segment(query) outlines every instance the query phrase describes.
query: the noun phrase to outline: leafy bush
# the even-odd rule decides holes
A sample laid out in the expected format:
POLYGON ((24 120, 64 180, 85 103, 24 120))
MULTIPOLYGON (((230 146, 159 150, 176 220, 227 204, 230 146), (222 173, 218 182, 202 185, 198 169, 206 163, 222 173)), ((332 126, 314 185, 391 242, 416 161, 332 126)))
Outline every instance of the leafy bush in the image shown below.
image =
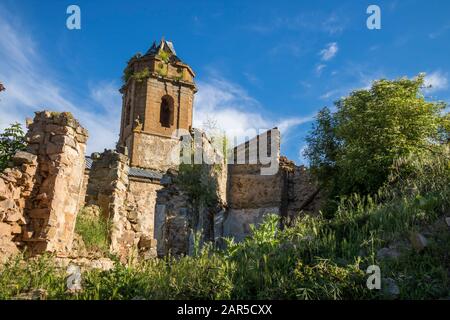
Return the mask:
POLYGON ((361 194, 373 194, 385 183, 390 173, 391 166, 397 159, 411 156, 420 157, 427 157, 439 147, 439 143, 444 140, 445 130, 449 124, 448 116, 443 113, 446 106, 444 102, 432 102, 426 101, 420 90, 423 86, 425 76, 421 74, 413 80, 401 79, 393 81, 383 80, 375 81, 370 89, 353 91, 350 95, 336 102, 337 111, 333 113, 328 109, 324 109, 318 114, 316 124, 307 139, 308 145, 305 154, 309 159, 312 169, 329 192, 331 197, 343 195, 349 195, 355 192, 361 194))
POLYGON ((10 127, 4 129, 4 132, 0 134, 0 172, 4 170, 8 165, 9 162, 12 157, 17 151, 24 150, 26 146, 25 137, 23 130, 20 124, 16 122, 16 123, 10 125, 10 127))

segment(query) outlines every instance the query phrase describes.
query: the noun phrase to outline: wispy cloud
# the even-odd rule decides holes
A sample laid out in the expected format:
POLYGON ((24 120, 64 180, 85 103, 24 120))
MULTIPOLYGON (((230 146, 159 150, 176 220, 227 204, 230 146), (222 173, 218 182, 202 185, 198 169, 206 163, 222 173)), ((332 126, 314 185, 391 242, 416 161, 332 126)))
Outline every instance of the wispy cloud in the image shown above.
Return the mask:
POLYGON ((282 43, 275 46, 270 49, 269 52, 270 55, 280 55, 280 53, 283 57, 285 54, 289 54, 295 57, 300 57, 303 52, 301 47, 300 47, 298 43, 294 42, 289 42, 287 43, 282 43))
POLYGON ((321 55, 321 60, 326 61, 328 61, 332 59, 337 54, 338 50, 339 50, 338 45, 336 42, 332 42, 327 45, 326 48, 322 49, 319 53, 320 57, 321 55))
POLYGON ((448 87, 448 80, 447 75, 443 73, 440 71, 435 71, 431 73, 426 75, 424 81, 424 85, 429 88, 424 89, 427 92, 433 92, 447 89, 448 87))
POLYGON ((450 31, 450 24, 447 24, 437 30, 433 32, 429 33, 429 35, 428 35, 430 39, 434 39, 433 40, 438 38, 449 31, 450 31))
POLYGON ((0 78, 6 88, 0 101, 0 128, 3 128, 16 121, 23 123, 26 117, 33 117, 33 112, 41 110, 68 111, 72 113, 90 133, 90 138, 88 142, 88 152, 97 151, 106 148, 113 148, 115 144, 119 127, 120 96, 117 90, 119 85, 109 81, 91 86, 90 91, 86 96, 73 96, 72 91, 52 78, 55 72, 48 67, 44 58, 40 53, 34 39, 28 36, 30 32, 8 19, 12 15, 0 6, 0 53, 0 78))
POLYGON ((303 123, 311 121, 313 117, 292 117, 277 119, 273 119, 258 101, 250 96, 243 88, 227 80, 217 76, 217 74, 207 79, 198 83, 199 90, 196 95, 194 105, 194 126, 201 128, 207 123, 212 120, 217 123, 221 130, 225 131, 228 137, 236 137, 239 143, 257 134, 276 126, 280 129, 285 141, 291 129, 303 123))
POLYGON ((329 17, 322 22, 322 29, 332 35, 338 34, 343 32, 345 28, 345 24, 343 21, 342 17, 339 17, 336 13, 332 13, 329 17))
POLYGON ((324 64, 318 64, 315 69, 315 71, 316 75, 320 76, 322 73, 322 72, 326 67, 326 65, 324 64))
POLYGON ((347 20, 345 16, 339 12, 326 13, 322 12, 310 12, 308 13, 301 13, 296 15, 284 16, 277 16, 271 19, 265 19, 264 21, 252 23, 244 27, 247 30, 257 33, 266 35, 275 32, 288 30, 287 31, 301 32, 305 31, 326 33, 330 35, 335 35, 341 33, 345 30, 347 24, 347 20))
POLYGON ((328 91, 322 95, 321 94, 320 99, 325 100, 327 100, 333 97, 336 97, 338 94, 343 93, 343 90, 332 90, 328 91))

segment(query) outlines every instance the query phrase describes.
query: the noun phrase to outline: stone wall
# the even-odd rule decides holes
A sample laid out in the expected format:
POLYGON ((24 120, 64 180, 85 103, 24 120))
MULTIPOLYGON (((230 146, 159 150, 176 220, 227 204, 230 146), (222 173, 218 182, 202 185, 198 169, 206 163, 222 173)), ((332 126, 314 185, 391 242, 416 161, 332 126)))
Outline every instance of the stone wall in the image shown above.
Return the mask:
POLYGON ((86 205, 96 205, 100 207, 105 218, 110 218, 114 216, 115 210, 121 206, 118 202, 123 203, 128 185, 128 158, 124 155, 111 150, 106 150, 102 153, 95 153, 91 155, 92 163, 86 189, 86 205), (123 194, 120 193, 122 190, 123 194))
POLYGON ((158 245, 158 255, 162 256, 170 253, 176 255, 191 254, 194 248, 194 237, 198 237, 198 242, 200 246, 205 242, 219 241, 223 234, 222 224, 226 206, 227 184, 228 173, 224 158, 221 152, 217 150, 205 134, 198 130, 194 130, 191 137, 183 137, 183 142, 189 145, 189 150, 194 150, 202 163, 194 164, 192 168, 197 175, 196 180, 200 180, 201 186, 195 186, 201 188, 207 188, 213 195, 209 203, 201 202, 197 199, 193 199, 188 191, 189 187, 178 181, 180 171, 172 169, 167 172, 161 181, 163 187, 157 193, 155 220, 155 235, 158 245))
POLYGON ((288 197, 287 216, 292 219, 301 214, 309 213, 310 214, 317 214, 321 207, 323 198, 317 183, 305 166, 293 166, 292 169, 287 171, 288 187, 288 197))
POLYGON ((134 236, 129 225, 127 206, 126 201, 128 197, 128 187, 129 183, 128 176, 129 169, 128 164, 128 158, 124 155, 111 150, 106 150, 102 153, 95 153, 91 155, 92 165, 89 174, 89 178, 86 191, 86 205, 97 205, 101 209, 103 217, 111 222, 111 228, 110 239, 111 241, 110 250, 121 257, 125 258, 133 248, 134 242, 134 236))
POLYGON ((159 171, 164 172, 171 168, 175 168, 178 166, 171 161, 171 154, 175 149, 175 155, 180 142, 179 139, 154 135, 143 132, 134 131, 133 136, 133 140, 130 152, 130 165, 134 167, 154 169, 159 171))
POLYGON ((22 234, 27 231, 25 227, 27 222, 25 216, 25 209, 30 206, 30 196, 32 193, 35 181, 35 175, 37 167, 37 156, 29 153, 20 151, 12 159, 13 167, 5 170, 0 176, 0 263, 10 256, 18 253, 24 246, 22 239, 22 234))
POLYGON ((180 187, 176 182, 178 172, 174 170, 169 170, 161 181, 163 188, 157 192, 155 219, 155 237, 157 241, 157 252, 158 256, 163 256, 169 253, 176 255, 188 254, 189 250, 189 245, 192 229, 190 221, 194 211, 190 200, 188 196, 180 187))
POLYGON ((45 111, 36 113, 34 120, 29 126, 26 137, 28 142, 27 151, 37 155, 38 167, 29 210, 26 215, 28 219, 27 228, 23 238, 31 252, 38 253, 48 251, 63 253, 71 250, 76 218, 81 190, 85 165, 84 163, 85 145, 87 138, 87 132, 73 117, 70 113, 57 113, 45 111))
POLYGON ((100 207, 105 218, 111 221, 111 232, 110 236, 111 244, 110 251, 118 255, 123 262, 131 256, 140 254, 147 257, 156 255, 156 242, 153 237, 154 231, 154 215, 157 190, 161 188, 157 180, 138 178, 130 176, 130 169, 128 165, 128 158, 123 154, 108 150, 100 154, 93 154, 91 157, 93 161, 89 174, 86 195, 86 205, 96 205, 100 207))
POLYGON ((270 134, 264 133, 241 145, 237 146, 234 150, 234 163, 228 165, 228 210, 223 222, 223 232, 225 237, 232 237, 238 241, 243 240, 249 233, 251 224, 259 225, 267 214, 282 215, 282 199, 285 192, 285 186, 284 171, 279 169, 279 152, 280 134, 277 129, 271 129, 270 134), (274 174, 264 174, 263 168, 271 167, 268 164, 262 165, 260 157, 259 149, 267 151, 267 155, 271 157, 274 174), (237 153, 241 151, 241 156, 237 153))
POLYGON ((83 208, 85 206, 86 202, 87 186, 88 186, 90 170, 89 169, 85 169, 82 182, 80 194, 78 201, 78 206, 79 208, 83 208))
POLYGON ((70 113, 58 113, 45 111, 36 113, 34 120, 28 126, 26 137, 28 144, 26 152, 18 152, 13 158, 13 167, 5 170, 0 177, 0 216, 1 242, 0 251, 14 253, 14 245, 18 249, 28 249, 29 253, 34 254, 50 251, 60 254, 64 254, 71 250, 77 213, 79 208, 79 199, 82 187, 85 145, 87 138, 87 131, 80 126, 70 113))

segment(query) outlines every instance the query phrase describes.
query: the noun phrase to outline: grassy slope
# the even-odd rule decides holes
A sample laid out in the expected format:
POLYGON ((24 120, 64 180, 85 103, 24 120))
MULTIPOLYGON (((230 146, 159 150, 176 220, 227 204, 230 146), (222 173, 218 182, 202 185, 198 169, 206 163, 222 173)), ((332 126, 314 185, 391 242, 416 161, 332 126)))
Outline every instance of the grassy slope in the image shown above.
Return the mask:
POLYGON ((427 162, 417 163, 412 175, 393 177, 401 182, 381 191, 375 198, 355 196, 341 202, 335 218, 330 220, 305 216, 300 219, 291 227, 279 230, 277 216, 269 216, 263 225, 253 231, 253 235, 240 244, 229 242, 227 251, 218 251, 205 247, 194 256, 177 259, 171 257, 124 266, 119 264, 111 271, 93 270, 83 273, 83 291, 75 295, 66 293, 64 270, 58 270, 50 257, 44 256, 32 261, 25 262, 19 257, 3 267, 0 272, 0 299, 11 299, 24 292, 39 288, 47 290, 48 298, 77 299, 131 299, 137 297, 152 299, 341 299, 361 299, 384 298, 383 291, 367 290, 365 269, 373 263, 381 267, 382 276, 394 279, 400 288, 400 298, 429 299, 448 297, 450 285, 449 276, 450 231, 446 227, 435 230, 428 236, 429 245, 421 254, 406 249, 398 259, 377 261, 376 252, 381 248, 408 237, 409 232, 419 230, 450 213, 450 178, 448 160, 431 159, 427 162))

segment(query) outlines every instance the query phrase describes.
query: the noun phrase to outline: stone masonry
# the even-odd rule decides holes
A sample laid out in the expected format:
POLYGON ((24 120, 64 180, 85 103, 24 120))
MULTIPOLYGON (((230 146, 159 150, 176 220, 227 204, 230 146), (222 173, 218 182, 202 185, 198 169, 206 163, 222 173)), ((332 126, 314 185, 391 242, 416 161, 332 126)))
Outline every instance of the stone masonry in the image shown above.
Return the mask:
POLYGON ((28 220, 27 226, 23 238, 29 250, 36 253, 47 251, 63 253, 71 250, 76 218, 78 210, 78 200, 81 190, 83 180, 85 145, 87 138, 87 131, 68 113, 38 112, 30 126, 26 137, 29 144, 26 151, 37 155, 38 168, 34 188, 29 200, 30 206, 26 213, 28 220))
POLYGON ((5 170, 0 176, 0 263, 6 258, 19 252, 19 250, 24 248, 24 243, 22 240, 22 235, 26 230, 27 219, 25 217, 25 208, 30 206, 29 201, 35 181, 35 175, 37 167, 37 156, 23 151, 16 153, 12 160, 13 167, 5 170))
POLYGON ((29 253, 35 254, 47 251, 63 254, 71 250, 79 199, 83 177, 85 145, 87 138, 87 131, 80 126, 70 113, 54 113, 46 111, 36 113, 34 120, 30 123, 26 137, 28 144, 26 152, 18 152, 13 158, 13 167, 4 171, 0 177, 0 221, 1 239, 0 254, 8 255, 15 252, 13 245, 21 249, 27 249, 29 253), (12 240, 9 244, 5 243, 5 239, 12 240))

